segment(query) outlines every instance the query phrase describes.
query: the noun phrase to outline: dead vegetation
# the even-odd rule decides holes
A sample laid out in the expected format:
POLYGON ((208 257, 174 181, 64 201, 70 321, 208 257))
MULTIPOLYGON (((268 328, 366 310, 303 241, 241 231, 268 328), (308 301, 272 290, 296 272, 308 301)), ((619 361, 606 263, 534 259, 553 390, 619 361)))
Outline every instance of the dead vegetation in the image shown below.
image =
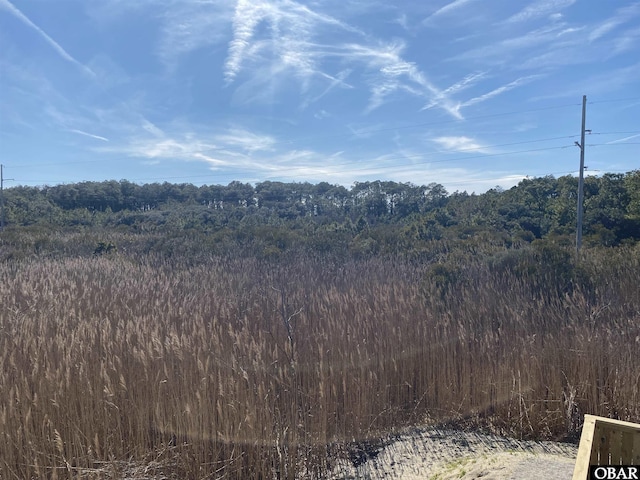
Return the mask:
POLYGON ((375 450, 378 441, 404 426, 428 422, 469 424, 520 437, 560 439, 577 432, 583 412, 637 421, 640 416, 640 261, 637 247, 589 251, 580 264, 585 280, 551 291, 545 284, 565 281, 552 271, 528 271, 500 257, 493 263, 467 256, 435 269, 433 264, 392 258, 375 258, 343 261, 296 256, 275 263, 248 257, 211 257, 194 265, 179 258, 129 257, 123 254, 54 259, 38 258, 0 263, 0 479, 61 478, 320 478, 338 457, 360 459, 359 453, 375 450))

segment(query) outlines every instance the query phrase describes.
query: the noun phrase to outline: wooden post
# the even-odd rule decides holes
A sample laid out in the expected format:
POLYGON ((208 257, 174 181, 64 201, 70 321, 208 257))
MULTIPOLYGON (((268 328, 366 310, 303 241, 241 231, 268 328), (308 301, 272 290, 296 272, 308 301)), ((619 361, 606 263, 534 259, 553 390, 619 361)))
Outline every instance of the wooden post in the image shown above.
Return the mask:
POLYGON ((640 465, 640 424, 589 415, 585 415, 584 423, 574 469, 573 480, 587 480, 590 465, 640 465))

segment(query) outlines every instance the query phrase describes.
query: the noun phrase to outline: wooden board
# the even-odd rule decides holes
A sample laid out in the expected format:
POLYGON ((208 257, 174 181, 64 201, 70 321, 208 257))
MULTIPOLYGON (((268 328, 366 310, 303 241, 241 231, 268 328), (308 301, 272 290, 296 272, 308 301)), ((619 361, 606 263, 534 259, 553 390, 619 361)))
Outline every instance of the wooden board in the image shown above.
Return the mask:
POLYGON ((590 465, 640 465, 640 424, 638 424, 589 415, 585 415, 585 417, 572 480, 587 480, 590 465))

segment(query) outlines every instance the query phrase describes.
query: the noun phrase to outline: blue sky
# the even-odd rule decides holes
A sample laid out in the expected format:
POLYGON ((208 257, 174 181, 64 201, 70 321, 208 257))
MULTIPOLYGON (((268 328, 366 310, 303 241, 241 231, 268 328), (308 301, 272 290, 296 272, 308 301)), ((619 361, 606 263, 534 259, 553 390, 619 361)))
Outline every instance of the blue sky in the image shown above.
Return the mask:
POLYGON ((495 186, 511 187, 527 176, 576 174, 578 169, 582 95, 587 95, 586 164, 592 174, 640 169, 640 1, 610 0, 322 0, 302 2, 283 0, 0 0, 0 161, 10 185, 50 185, 89 180, 126 179, 138 183, 161 182, 220 184, 238 181, 326 182, 348 186, 358 181, 389 180, 419 184, 440 183, 450 191, 482 192, 495 186))

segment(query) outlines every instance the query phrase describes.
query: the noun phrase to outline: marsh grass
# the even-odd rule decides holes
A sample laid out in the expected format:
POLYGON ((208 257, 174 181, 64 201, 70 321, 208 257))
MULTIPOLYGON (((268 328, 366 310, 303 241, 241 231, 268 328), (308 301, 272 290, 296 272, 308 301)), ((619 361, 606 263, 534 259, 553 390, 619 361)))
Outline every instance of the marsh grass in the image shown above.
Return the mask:
POLYGON ((19 260, 0 263, 0 478, 123 478, 130 465, 145 465, 136 478, 320 478, 336 458, 350 455, 358 445, 371 445, 407 425, 431 422, 478 426, 518 437, 561 438, 577 434, 583 412, 637 421, 640 416, 640 262, 637 249, 591 250, 580 264, 589 280, 549 294, 546 274, 509 268, 498 271, 482 260, 457 260, 434 277, 432 265, 395 258, 340 261, 299 255, 276 263, 247 257, 215 256, 195 263, 146 255, 19 260))

